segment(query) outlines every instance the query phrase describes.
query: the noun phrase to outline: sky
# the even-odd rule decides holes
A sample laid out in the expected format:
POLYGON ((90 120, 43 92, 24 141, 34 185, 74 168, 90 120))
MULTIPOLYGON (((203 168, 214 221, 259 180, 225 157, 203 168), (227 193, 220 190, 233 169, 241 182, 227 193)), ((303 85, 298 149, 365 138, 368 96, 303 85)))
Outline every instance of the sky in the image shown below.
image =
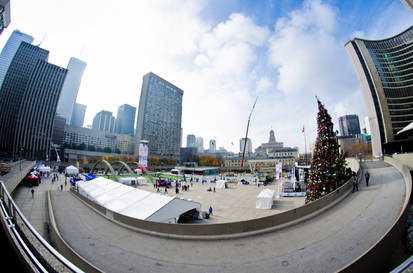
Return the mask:
POLYGON ((252 141, 254 149, 269 140, 269 130, 274 129, 276 140, 287 146, 298 146, 301 153, 316 137, 317 96, 324 104, 334 121, 334 129, 338 131, 338 116, 350 114, 358 114, 363 129, 366 114, 365 103, 350 59, 344 47, 345 43, 355 37, 367 39, 384 39, 402 32, 413 24, 413 16, 399 0, 354 0, 350 1, 328 0, 308 0, 302 1, 272 0, 255 1, 239 0, 163 0, 145 1, 39 0, 11 0, 11 23, 0 37, 0 48, 2 48, 13 30, 17 29, 34 37, 34 43, 50 51, 49 62, 66 68, 71 56, 87 62, 76 102, 87 105, 85 125, 91 124, 94 116, 101 110, 112 111, 116 117, 118 107, 123 104, 129 104, 138 108, 143 75, 151 71, 184 90, 182 120, 182 146, 186 147, 186 135, 193 134, 204 139, 204 148, 208 148, 209 139, 215 139, 217 147, 223 147, 230 151, 239 152, 239 139, 245 136, 248 119, 255 99, 257 103, 251 116, 248 136, 252 141), (306 145, 302 131, 305 126, 306 145))

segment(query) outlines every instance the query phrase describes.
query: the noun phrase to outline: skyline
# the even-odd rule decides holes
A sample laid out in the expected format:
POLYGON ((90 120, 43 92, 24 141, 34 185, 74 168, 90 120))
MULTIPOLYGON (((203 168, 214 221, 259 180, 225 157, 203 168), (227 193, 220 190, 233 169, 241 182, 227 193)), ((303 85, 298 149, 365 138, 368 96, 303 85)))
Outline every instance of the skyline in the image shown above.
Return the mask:
POLYGON ((304 143, 301 131, 304 123, 308 143, 314 141, 316 134, 316 118, 317 106, 315 95, 323 102, 334 120, 334 129, 338 130, 338 117, 342 115, 358 114, 363 128, 366 111, 359 84, 343 44, 356 37, 368 39, 383 39, 400 33, 413 23, 413 17, 401 1, 355 1, 343 3, 339 1, 315 1, 240 2, 231 0, 224 3, 216 1, 204 1, 198 2, 182 1, 181 5, 168 1, 145 3, 124 2, 116 6, 88 1, 44 1, 37 3, 26 1, 11 2, 12 19, 9 26, 0 37, 1 49, 13 30, 17 29, 35 38, 33 45, 42 41, 41 47, 50 51, 49 62, 66 68, 70 57, 76 57, 87 63, 76 102, 87 105, 84 126, 92 124, 93 117, 102 109, 116 113, 118 106, 127 103, 137 108, 141 91, 143 75, 153 72, 184 90, 182 121, 182 144, 188 134, 194 134, 209 140, 214 138, 218 146, 237 153, 239 139, 244 137, 248 116, 254 100, 258 96, 257 106, 252 116, 249 133, 254 149, 267 141, 269 129, 274 129, 277 141, 284 142, 286 146, 297 146, 304 152, 304 143))

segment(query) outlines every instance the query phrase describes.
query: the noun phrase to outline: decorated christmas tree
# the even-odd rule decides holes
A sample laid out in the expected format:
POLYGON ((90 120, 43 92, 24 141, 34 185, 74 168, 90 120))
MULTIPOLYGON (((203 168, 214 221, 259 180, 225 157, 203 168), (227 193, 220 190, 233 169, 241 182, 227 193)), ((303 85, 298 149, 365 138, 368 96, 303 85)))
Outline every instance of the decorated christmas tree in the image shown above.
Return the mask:
POLYGON ((317 99, 318 107, 319 111, 317 116, 318 132, 311 165, 310 172, 309 181, 307 185, 306 199, 306 203, 316 200, 334 190, 344 181, 348 179, 351 174, 351 170, 346 169, 344 155, 340 155, 339 150, 339 146, 336 138, 336 134, 333 129, 333 124, 330 116, 321 102, 317 99))

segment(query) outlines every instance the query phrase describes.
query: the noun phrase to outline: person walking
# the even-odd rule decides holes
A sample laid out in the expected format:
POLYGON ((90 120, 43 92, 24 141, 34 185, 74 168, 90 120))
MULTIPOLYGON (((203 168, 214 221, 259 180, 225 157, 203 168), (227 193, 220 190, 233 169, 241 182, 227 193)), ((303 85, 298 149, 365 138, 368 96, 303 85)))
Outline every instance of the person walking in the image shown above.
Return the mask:
POLYGON ((368 187, 370 175, 368 171, 366 169, 365 176, 366 186, 368 187))
POLYGON ((31 189, 32 199, 34 198, 34 189, 33 188, 31 189))
POLYGON ((355 176, 353 176, 353 187, 352 192, 353 194, 356 189, 358 192, 358 188, 357 177, 355 176))
POLYGON ((213 210, 211 205, 209 208, 209 214, 212 215, 212 212, 213 210))

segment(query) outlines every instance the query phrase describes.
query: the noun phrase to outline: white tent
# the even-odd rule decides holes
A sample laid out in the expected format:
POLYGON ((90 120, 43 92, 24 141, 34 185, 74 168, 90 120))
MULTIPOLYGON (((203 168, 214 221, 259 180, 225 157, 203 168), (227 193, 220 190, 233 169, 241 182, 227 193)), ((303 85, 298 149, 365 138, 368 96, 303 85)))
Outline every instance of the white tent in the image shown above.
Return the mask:
POLYGON ((80 172, 79 171, 75 166, 71 165, 71 166, 66 167, 65 172, 66 174, 71 175, 76 175, 80 172))
POLYGON ((137 180, 138 184, 141 185, 147 183, 147 181, 145 177, 138 177, 137 180))
POLYGON ((121 177, 120 179, 119 177, 119 182, 123 184, 130 185, 136 185, 137 183, 137 179, 134 177, 121 177))
POLYGON ((219 189, 225 189, 226 187, 226 181, 224 180, 218 180, 216 183, 216 188, 219 189))
POLYGON ((138 219, 161 222, 168 222, 175 223, 181 215, 189 211, 194 210, 200 211, 200 204, 186 200, 177 199, 177 198, 161 194, 150 192, 127 186, 102 177, 99 177, 95 179, 87 182, 79 181, 77 185, 79 193, 110 210, 124 215, 138 219))
POLYGON ((42 172, 46 172, 50 173, 51 169, 50 170, 50 166, 41 166, 40 168, 39 166, 39 171, 42 172))
POLYGON ((256 208, 259 209, 270 209, 272 208, 275 192, 274 190, 268 189, 263 189, 256 198, 256 208))

